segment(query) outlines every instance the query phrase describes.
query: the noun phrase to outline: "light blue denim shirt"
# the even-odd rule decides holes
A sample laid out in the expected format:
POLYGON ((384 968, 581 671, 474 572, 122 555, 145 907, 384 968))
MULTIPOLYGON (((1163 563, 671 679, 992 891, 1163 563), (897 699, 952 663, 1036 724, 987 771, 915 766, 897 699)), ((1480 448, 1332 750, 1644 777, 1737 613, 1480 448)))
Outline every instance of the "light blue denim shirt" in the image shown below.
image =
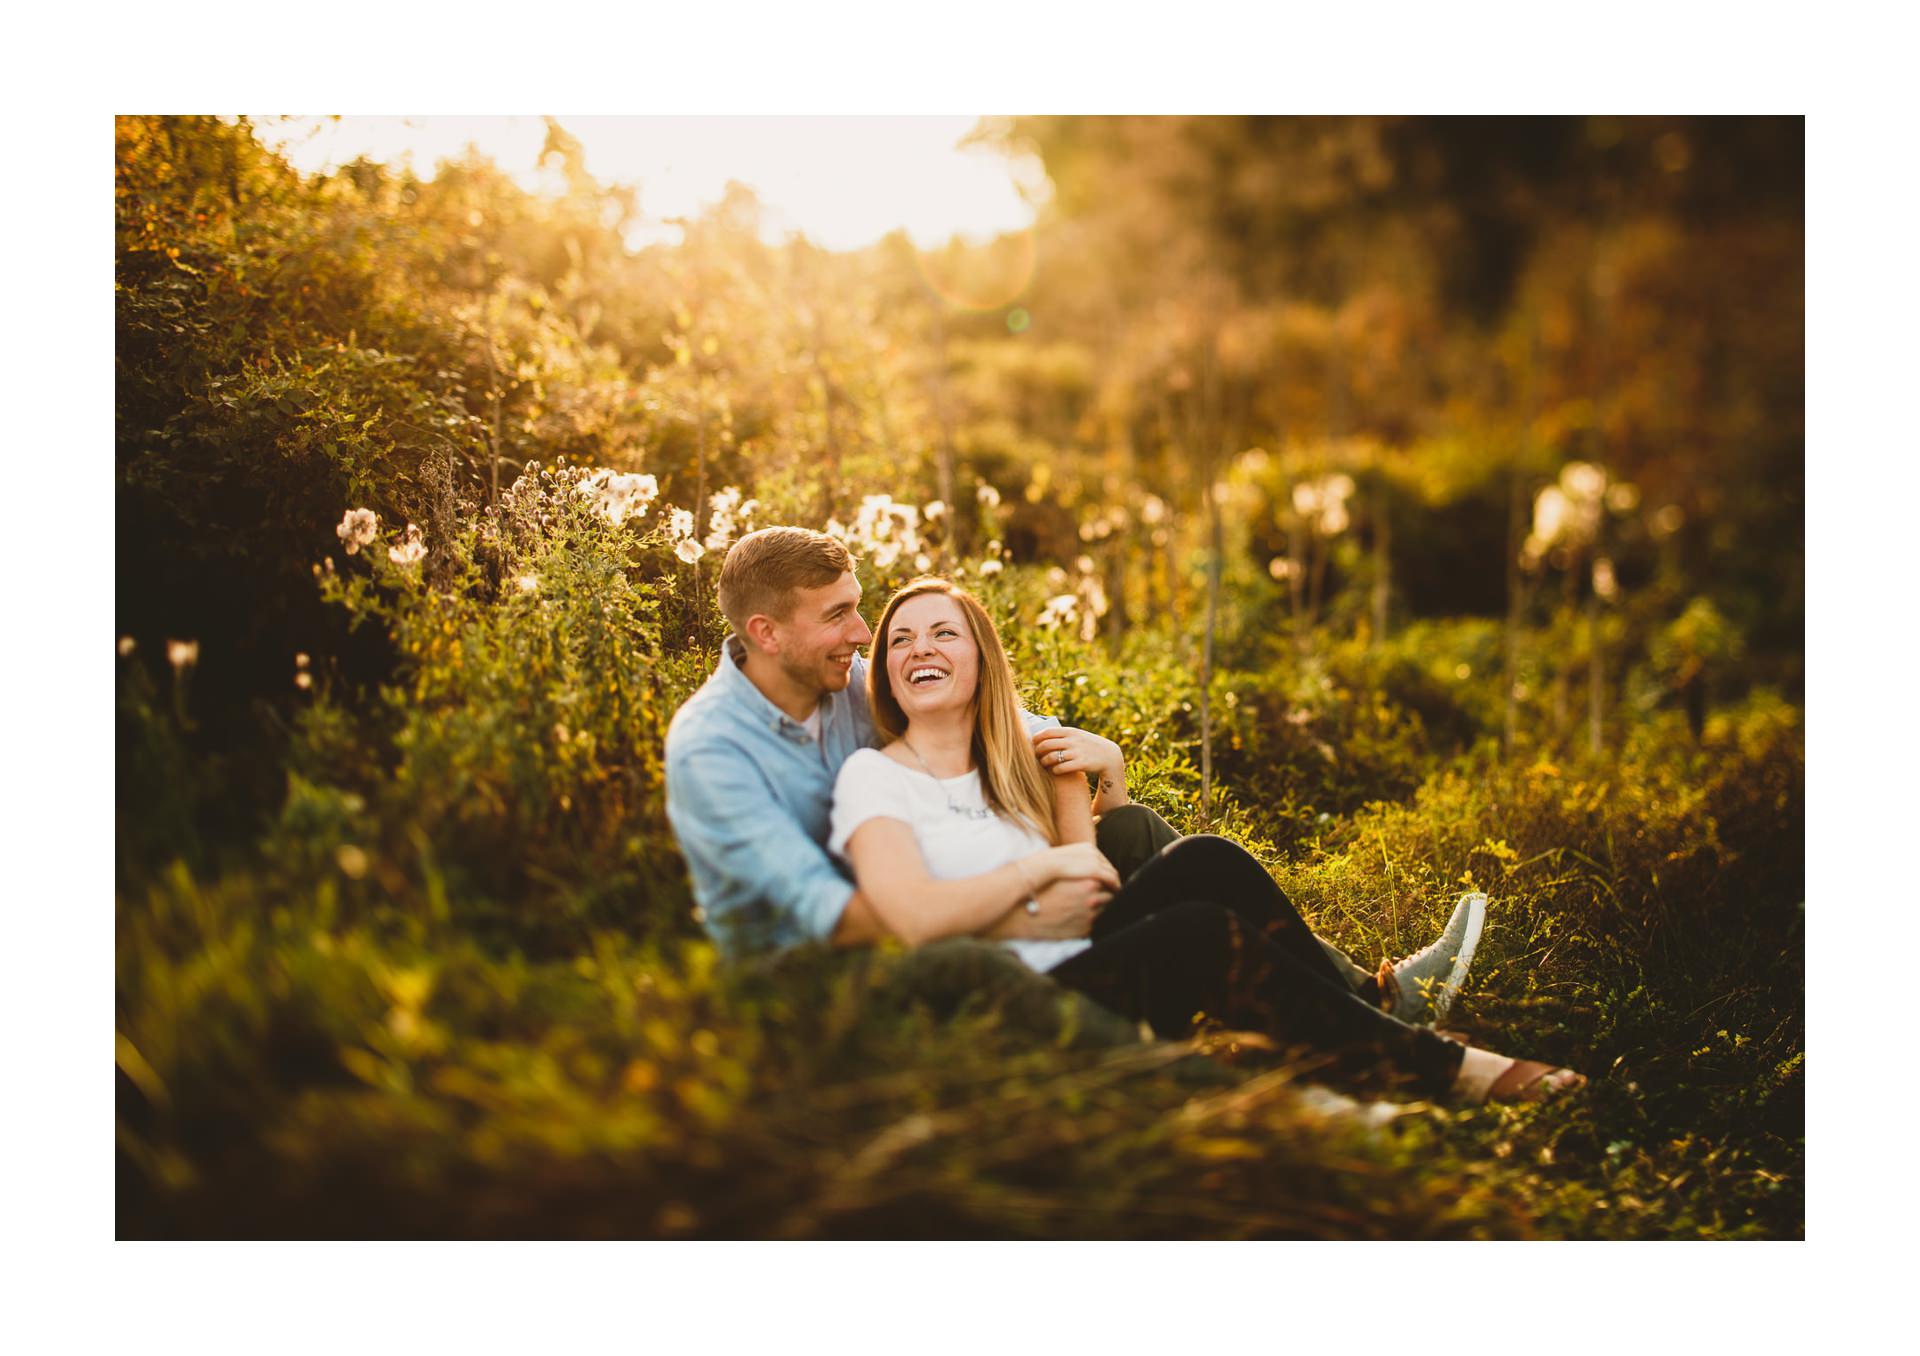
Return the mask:
MULTIPOLYGON (((672 718, 666 740, 667 814, 688 864, 703 923, 722 949, 736 956, 829 939, 854 891, 849 872, 827 849, 832 791, 840 767, 856 750, 880 743, 868 709, 866 659, 856 653, 845 690, 822 696, 820 738, 776 707, 744 674, 734 656, 737 639, 729 635, 714 673, 672 718)), ((1060 725, 1057 719, 1025 716, 1030 733, 1060 725)))

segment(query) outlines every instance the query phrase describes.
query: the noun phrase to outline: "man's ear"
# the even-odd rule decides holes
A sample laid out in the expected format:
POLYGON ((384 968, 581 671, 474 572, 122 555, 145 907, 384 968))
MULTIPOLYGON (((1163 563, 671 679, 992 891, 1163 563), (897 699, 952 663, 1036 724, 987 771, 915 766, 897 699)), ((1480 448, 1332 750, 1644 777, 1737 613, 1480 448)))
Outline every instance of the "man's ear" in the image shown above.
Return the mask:
POLYGON ((754 614, 745 622, 745 639, 754 649, 767 654, 778 654, 780 647, 775 621, 764 614, 754 614))

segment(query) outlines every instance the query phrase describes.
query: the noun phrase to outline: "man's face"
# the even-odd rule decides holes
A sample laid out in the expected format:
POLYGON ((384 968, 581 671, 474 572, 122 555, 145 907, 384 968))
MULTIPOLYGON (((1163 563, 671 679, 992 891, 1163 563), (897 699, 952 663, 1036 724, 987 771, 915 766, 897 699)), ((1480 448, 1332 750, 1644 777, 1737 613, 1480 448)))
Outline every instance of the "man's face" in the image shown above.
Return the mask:
POLYGON ((860 585, 850 571, 834 583, 817 588, 795 590, 793 605, 787 619, 773 623, 779 649, 776 658, 788 678, 806 691, 841 692, 849 682, 851 662, 856 651, 872 639, 872 632, 859 615, 860 585))

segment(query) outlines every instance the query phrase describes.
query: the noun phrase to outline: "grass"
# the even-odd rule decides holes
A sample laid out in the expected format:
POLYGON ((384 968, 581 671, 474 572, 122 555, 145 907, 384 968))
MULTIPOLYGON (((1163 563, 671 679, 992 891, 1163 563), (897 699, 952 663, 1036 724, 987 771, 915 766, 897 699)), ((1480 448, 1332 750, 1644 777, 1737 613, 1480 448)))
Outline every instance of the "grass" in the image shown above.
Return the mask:
POLYGON ((1492 1047, 1567 1063, 1594 1076, 1589 1090, 1553 1105, 1463 1110, 1416 1104, 1376 1131, 1326 1114, 1309 1061, 1226 1031, 1177 1044, 1139 1041, 1124 1024, 1008 967, 991 949, 793 955, 777 964, 729 971, 700 939, 647 940, 606 928, 569 955, 534 956, 464 935, 456 919, 416 926, 344 915, 324 883, 297 895, 263 877, 231 872, 203 883, 179 868, 120 901, 119 1230, 121 1236, 468 1237, 1799 1237, 1804 1229, 1803 769, 1797 713, 1764 700, 1720 720, 1697 748, 1682 738, 1649 741, 1632 763, 1581 765, 1463 753, 1402 801, 1373 801, 1285 853, 1246 833, 1319 927, 1368 962, 1431 935, 1462 888, 1486 888, 1493 905, 1472 980, 1452 1020, 1492 1047))

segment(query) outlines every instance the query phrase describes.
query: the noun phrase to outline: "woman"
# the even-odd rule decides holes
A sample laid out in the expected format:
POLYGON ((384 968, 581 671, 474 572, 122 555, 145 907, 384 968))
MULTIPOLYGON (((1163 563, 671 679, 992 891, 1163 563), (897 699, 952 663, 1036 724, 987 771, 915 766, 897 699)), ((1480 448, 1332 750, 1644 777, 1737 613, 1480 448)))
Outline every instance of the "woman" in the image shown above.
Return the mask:
POLYGON ((1278 887, 1252 857, 1226 839, 1204 836, 1178 840, 1123 883, 1094 846, 1093 816, 1083 772, 1075 759, 1050 753, 1056 773, 1044 770, 1022 728, 1010 668, 991 620, 971 594, 944 579, 922 578, 896 592, 883 613, 868 669, 872 715, 892 743, 850 757, 836 781, 829 847, 852 863, 860 889, 889 928, 909 944, 964 932, 1002 940, 1030 967, 1171 1039, 1187 1035, 1199 1015, 1322 1050, 1351 1071, 1382 1063, 1412 1079, 1424 1093, 1471 1101, 1533 1099, 1582 1084, 1580 1074, 1465 1046, 1399 1021, 1356 996, 1278 887))

